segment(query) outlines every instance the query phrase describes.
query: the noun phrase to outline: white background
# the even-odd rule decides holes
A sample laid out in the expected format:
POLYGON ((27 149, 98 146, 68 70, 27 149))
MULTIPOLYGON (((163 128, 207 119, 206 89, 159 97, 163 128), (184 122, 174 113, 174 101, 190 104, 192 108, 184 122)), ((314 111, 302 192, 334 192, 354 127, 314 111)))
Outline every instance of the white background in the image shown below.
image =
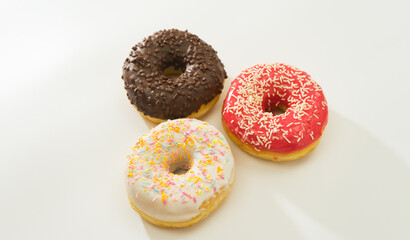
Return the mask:
POLYGON ((230 2, 216 1, 43 1, 0 1, 0 239, 228 239, 410 239, 410 210, 409 107, 410 5, 408 1, 234 1, 230 2), (230 142, 236 161, 236 181, 231 193, 219 208, 207 218, 193 227, 177 230, 160 228, 143 221, 128 205, 124 184, 125 157, 139 136, 155 125, 142 119, 128 102, 121 79, 122 65, 132 46, 154 32, 166 28, 187 29, 216 48, 229 76, 222 97, 210 113, 202 118, 222 130, 220 115, 223 100, 232 79, 243 69, 258 63, 284 62, 305 70, 322 86, 329 104, 329 122, 321 142, 314 152, 302 159, 287 163, 274 163, 252 157, 230 142))

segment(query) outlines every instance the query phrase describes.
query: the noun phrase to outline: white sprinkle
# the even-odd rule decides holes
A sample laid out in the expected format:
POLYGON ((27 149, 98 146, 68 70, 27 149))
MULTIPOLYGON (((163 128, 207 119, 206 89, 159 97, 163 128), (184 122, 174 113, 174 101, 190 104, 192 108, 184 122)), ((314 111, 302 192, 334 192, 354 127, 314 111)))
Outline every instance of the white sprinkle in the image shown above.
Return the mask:
POLYGON ((282 135, 285 140, 289 143, 291 143, 286 137, 284 134, 282 135))

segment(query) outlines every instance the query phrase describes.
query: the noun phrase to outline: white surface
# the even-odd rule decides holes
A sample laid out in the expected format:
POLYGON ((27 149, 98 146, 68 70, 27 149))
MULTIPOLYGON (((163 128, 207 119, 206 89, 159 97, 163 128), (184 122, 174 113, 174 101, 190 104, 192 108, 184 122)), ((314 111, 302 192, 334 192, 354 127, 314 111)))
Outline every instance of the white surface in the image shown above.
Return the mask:
MULTIPOLYGON (((410 160, 407 154, 409 143, 409 88, 410 22, 408 1, 287 1, 269 2, 247 1, 241 2, 203 1, 196 3, 173 1, 63 1, 1 1, 0 9, 0 239, 166 239, 250 239, 410 239, 410 160), (122 175, 125 168, 125 157, 138 136, 155 125, 141 119, 126 98, 121 77, 121 67, 132 45, 158 30, 173 27, 195 33, 215 48, 226 67, 229 77, 224 90, 225 95, 231 80, 243 69, 258 63, 285 62, 307 71, 323 88, 329 104, 330 119, 322 141, 314 152, 304 159, 287 163, 273 163, 251 157, 230 142, 237 164, 236 181, 230 196, 213 214, 193 227, 177 230, 158 228, 141 220, 128 204, 122 175)), ((222 100, 202 119, 222 130, 220 120, 222 100)))

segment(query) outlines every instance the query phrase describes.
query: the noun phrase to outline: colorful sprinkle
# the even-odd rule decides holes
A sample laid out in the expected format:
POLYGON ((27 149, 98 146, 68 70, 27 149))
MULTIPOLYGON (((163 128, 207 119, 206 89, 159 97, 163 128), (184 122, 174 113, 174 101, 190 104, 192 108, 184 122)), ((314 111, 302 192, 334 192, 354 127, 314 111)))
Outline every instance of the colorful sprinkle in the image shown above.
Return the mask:
POLYGON ((128 183, 141 186, 143 191, 136 193, 135 198, 140 199, 142 194, 150 194, 152 197, 152 202, 160 202, 164 205, 174 204, 178 203, 185 204, 189 202, 194 203, 205 201, 207 196, 210 197, 210 188, 215 192, 221 187, 229 183, 224 176, 227 167, 226 163, 232 162, 229 166, 229 172, 233 171, 233 159, 225 139, 220 135, 219 131, 212 129, 201 121, 189 119, 180 119, 167 122, 159 125, 148 133, 140 137, 136 145, 131 148, 133 152, 128 157, 128 163, 126 175, 128 183), (174 171, 180 171, 186 169, 186 173, 180 174, 174 171))

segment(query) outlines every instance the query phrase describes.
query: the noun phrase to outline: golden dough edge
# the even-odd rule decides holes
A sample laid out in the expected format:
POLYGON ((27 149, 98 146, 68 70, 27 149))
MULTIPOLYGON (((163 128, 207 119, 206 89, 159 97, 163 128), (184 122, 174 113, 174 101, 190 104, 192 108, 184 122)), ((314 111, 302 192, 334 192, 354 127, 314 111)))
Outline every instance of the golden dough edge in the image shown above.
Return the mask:
MULTIPOLYGON (((320 141, 321 137, 315 141, 305 148, 295 152, 289 153, 279 153, 266 151, 260 150, 262 151, 257 151, 250 145, 243 142, 229 130, 225 122, 222 117, 222 124, 225 131, 234 143, 239 146, 242 150, 256 157, 263 159, 277 162, 286 161, 290 161, 295 160, 301 158, 305 156, 312 151, 313 151, 320 141)), ((322 131, 323 133, 324 128, 323 126, 322 131)))
POLYGON ((203 203, 200 207, 201 211, 198 215, 187 221, 173 222, 159 220, 148 215, 136 207, 128 195, 128 199, 132 208, 144 219, 152 224, 162 227, 175 228, 182 228, 194 225, 201 220, 206 217, 218 207, 228 195, 231 190, 233 183, 229 187, 225 187, 218 192, 211 198, 203 203))
MULTIPOLYGON (((211 110, 211 109, 217 102, 219 99, 220 95, 219 93, 216 97, 206 104, 201 105, 201 107, 196 112, 192 113, 186 117, 184 118, 198 118, 204 115, 209 111, 211 110)), ((167 121, 167 119, 165 119, 155 118, 144 114, 140 111, 137 109, 135 105, 133 105, 135 109, 139 112, 141 116, 155 123, 161 123, 167 121)))
MULTIPOLYGON (((184 118, 196 118, 196 119, 201 117, 211 110, 213 106, 217 103, 219 99, 221 94, 218 94, 209 102, 205 104, 201 105, 201 106, 197 111, 192 113, 184 118)), ((140 111, 139 111, 135 105, 133 105, 135 109, 139 112, 141 116, 152 122, 160 124, 158 123, 161 123, 166 121, 169 119, 162 119, 153 117, 146 115, 140 111)), ((224 79, 223 83, 223 87, 224 85, 226 79, 224 79)))

